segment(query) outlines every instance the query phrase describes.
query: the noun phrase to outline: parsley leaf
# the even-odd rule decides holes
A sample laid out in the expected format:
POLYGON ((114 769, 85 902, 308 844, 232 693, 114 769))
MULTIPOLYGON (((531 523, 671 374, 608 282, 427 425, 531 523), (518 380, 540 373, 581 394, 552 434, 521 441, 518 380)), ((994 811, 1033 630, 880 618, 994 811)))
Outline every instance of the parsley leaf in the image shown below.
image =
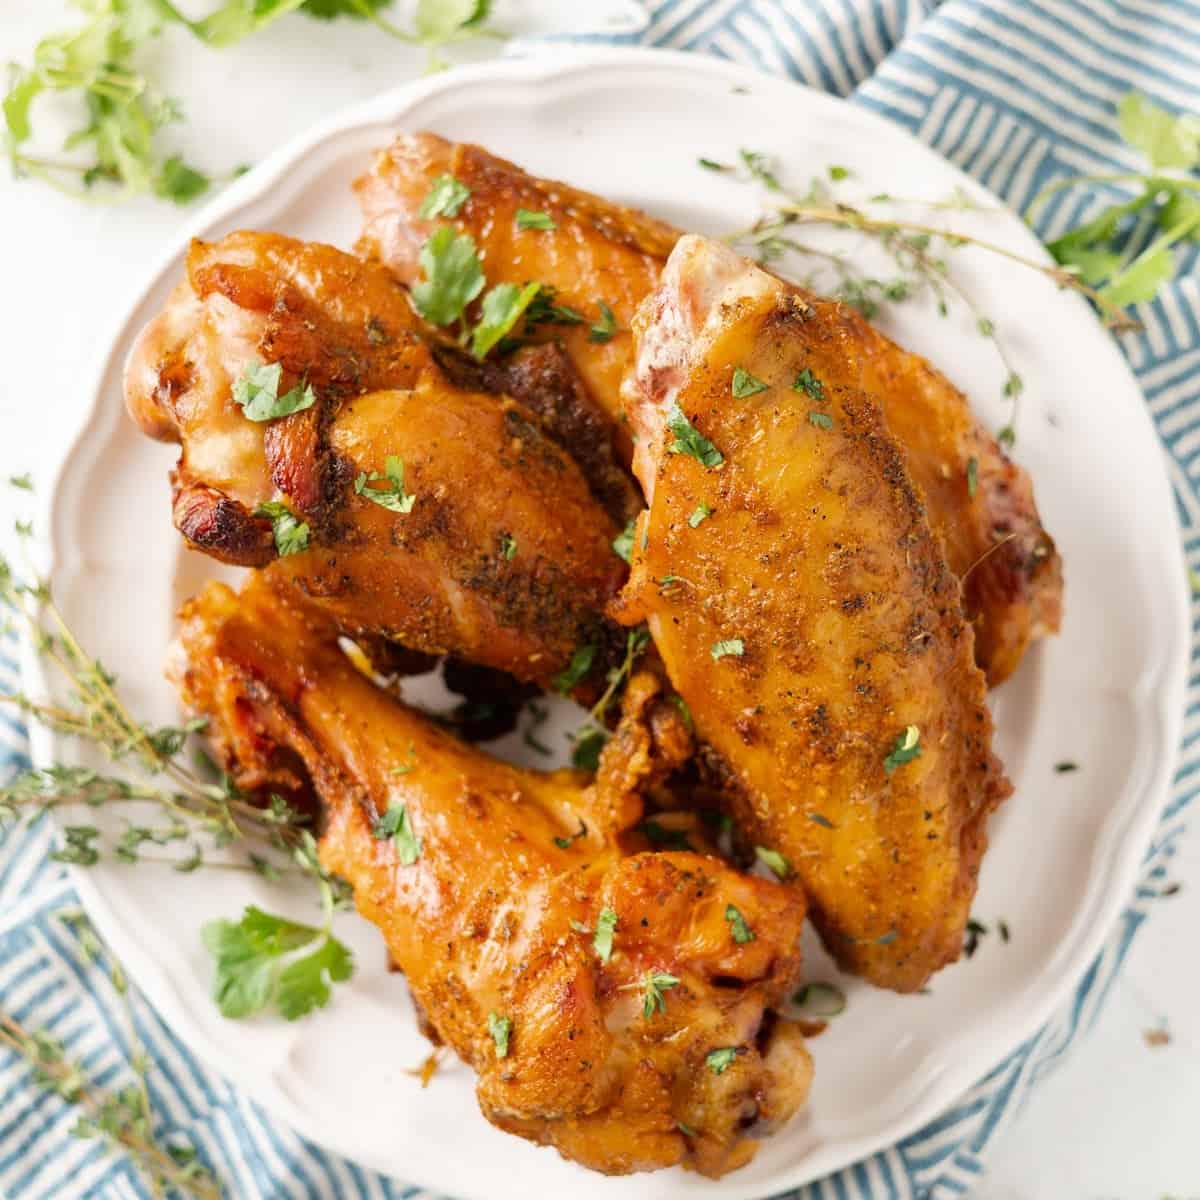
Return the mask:
POLYGON ((428 45, 443 44, 478 26, 487 19, 491 9, 491 0, 419 0, 415 16, 415 27, 418 38, 428 45))
POLYGON ((518 542, 511 534, 505 533, 500 537, 500 553, 502 558, 507 561, 511 561, 515 558, 518 551, 518 542))
POLYGON ((734 370, 731 385, 732 396, 739 399, 748 397, 768 390, 769 385, 755 377, 741 366, 737 366, 734 370))
POLYGON ((824 982, 812 982, 801 987, 792 997, 792 1003, 805 1011, 805 1015, 823 1019, 830 1018, 839 1015, 845 1010, 847 1002, 845 995, 838 986, 824 982))
POLYGON ((724 461, 724 457, 709 440, 702 436, 693 426, 675 400, 667 413, 666 424, 667 428, 674 437, 674 441, 668 449, 671 454, 684 454, 694 458, 706 467, 711 468, 718 466, 724 461))
POLYGON ((627 563, 630 563, 634 543, 636 522, 632 519, 611 543, 613 551, 627 563))
POLYGON ((277 396, 282 374, 281 363, 262 364, 252 360, 244 366, 241 375, 233 384, 232 395, 235 402, 241 406, 246 417, 254 422, 264 422, 307 409, 315 403, 316 397, 310 384, 298 384, 282 396, 277 396))
POLYGON ((558 293, 556 288, 543 285, 526 312, 526 327, 535 327, 541 324, 553 324, 574 325, 584 323, 585 319, 583 315, 569 306, 559 303, 557 299, 558 293))
POLYGON ((208 176, 189 166, 178 156, 171 156, 163 164, 155 184, 156 194, 180 205, 186 204, 206 192, 211 185, 211 181, 208 176))
POLYGON ((740 637, 718 641, 711 646, 710 653, 713 660, 717 661, 726 656, 740 657, 744 656, 744 643, 740 637))
POLYGON ((610 306, 603 300, 598 300, 597 305, 601 314, 599 319, 590 326, 589 333, 589 341, 593 343, 607 343, 619 329, 616 317, 610 306))
POLYGON ((326 929, 299 924, 248 905, 238 923, 222 919, 205 924, 202 933, 204 944, 215 961, 214 997, 223 1016, 236 1019, 258 1013, 275 1004, 286 1019, 293 1020, 329 1002, 331 982, 347 981, 354 970, 351 952, 326 929), (297 951, 321 939, 319 945, 307 955, 285 961, 297 951))
POLYGON ((509 1053, 509 1044, 513 1023, 511 1017, 498 1015, 494 1010, 488 1013, 488 1030, 495 1044, 495 1054, 498 1059, 506 1058, 509 1053))
POLYGON ((643 978, 643 1018, 649 1020, 655 1012, 666 1013, 667 1007, 664 992, 678 985, 680 981, 677 977, 661 971, 649 971, 643 978))
POLYGON ((602 729, 592 725, 585 724, 573 734, 573 745, 571 758, 572 766, 581 770, 597 771, 601 755, 608 740, 608 734, 602 729))
POLYGON ((457 234, 452 226, 440 226, 421 248, 419 259, 424 277, 412 286, 411 294, 418 311, 433 324, 444 327, 462 318, 466 306, 481 293, 485 285, 485 278, 474 240, 467 234, 457 234))
POLYGON ((1156 105, 1138 93, 1128 93, 1122 99, 1118 108, 1119 131, 1126 142, 1144 152, 1154 169, 1166 167, 1190 168, 1200 163, 1200 118, 1186 114, 1177 116, 1156 105))
POLYGON ((828 174, 830 179, 835 182, 845 180, 851 173, 848 168, 838 165, 830 165, 828 168, 828 174))
POLYGON ((498 342, 511 331, 540 290, 540 285, 534 281, 522 287, 509 283, 502 283, 493 287, 484 295, 481 306, 480 319, 472 334, 472 352, 477 359, 483 359, 498 342))
POLYGON ((421 857, 422 843, 413 830, 406 805, 402 804, 391 804, 387 810, 372 826, 372 834, 378 840, 393 839, 397 847, 401 865, 407 866, 412 865, 421 857))
POLYGON ((790 863, 786 857, 779 852, 762 846, 755 846, 755 852, 757 859, 770 869, 779 879, 783 880, 791 877, 792 871, 790 863))
POLYGON ((268 517, 272 520, 274 543, 278 554, 283 557, 302 552, 308 548, 310 531, 308 524, 299 520, 284 503, 270 500, 259 505, 255 511, 255 515, 268 517))
POLYGON ((552 678, 552 684, 556 690, 562 694, 567 694, 588 675, 599 647, 594 644, 586 644, 576 648, 568 665, 552 678))
POLYGON ((593 941, 593 945, 601 962, 606 964, 610 961, 613 949, 614 933, 618 926, 618 917, 615 911, 605 906, 598 915, 593 941))
POLYGON ((328 1003, 331 993, 330 983, 347 981, 353 973, 353 961, 351 953, 345 944, 328 935, 317 950, 286 965, 279 974, 275 1000, 281 1014, 287 1021, 295 1020, 328 1003))
POLYGON ((691 528, 696 528, 706 519, 713 514, 715 510, 702 500, 697 506, 688 519, 688 523, 691 528))
POLYGON ((385 461, 385 474, 361 472, 356 478, 354 488, 355 493, 390 511, 402 514, 410 513, 416 501, 416 495, 404 491, 404 464, 402 458, 389 454, 385 461), (389 486, 385 488, 368 486, 385 481, 389 486))
POLYGON ((418 215, 427 220, 440 216, 454 219, 471 194, 470 189, 449 173, 444 173, 435 179, 419 208, 418 215))
POLYGON ((557 836, 553 838, 554 843, 559 849, 568 850, 575 841, 587 835, 587 828, 584 821, 580 818, 580 827, 578 831, 571 835, 563 836, 557 836))
POLYGON ((734 1047, 725 1047, 714 1050, 707 1055, 705 1061, 708 1068, 714 1075, 720 1075, 734 1062, 738 1054, 738 1049, 734 1047))
POLYGON ((805 393, 815 400, 821 401, 825 398, 823 385, 820 379, 815 376, 810 368, 805 368, 797 376, 793 384, 793 390, 805 393))
POLYGON ((808 421, 813 426, 827 431, 833 428, 834 422, 832 417, 825 413, 815 410, 810 410, 808 414, 808 421))
POLYGON ((920 756, 922 752, 919 740, 920 734, 917 726, 909 725, 897 736, 891 752, 884 759, 884 767, 887 774, 892 774, 897 768, 914 760, 920 756))
POLYGON ((756 936, 752 929, 747 924, 740 910, 735 906, 731 904, 726 906, 725 919, 729 922, 733 940, 738 944, 744 944, 754 940, 756 936))
POLYGON ((523 208, 518 208, 515 215, 516 226, 520 230, 528 230, 551 231, 555 230, 557 226, 553 219, 545 212, 533 211, 523 208))

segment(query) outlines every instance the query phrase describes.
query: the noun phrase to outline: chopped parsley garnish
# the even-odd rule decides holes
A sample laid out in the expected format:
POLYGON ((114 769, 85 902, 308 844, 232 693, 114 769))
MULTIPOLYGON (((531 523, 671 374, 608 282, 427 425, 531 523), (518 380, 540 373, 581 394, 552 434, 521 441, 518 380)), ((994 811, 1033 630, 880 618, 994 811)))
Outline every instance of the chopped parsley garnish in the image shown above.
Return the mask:
POLYGON ((421 857, 422 845, 421 840, 415 835, 406 805, 393 803, 387 810, 372 826, 372 834, 378 840, 393 839, 397 848, 401 864, 405 866, 414 864, 421 857))
POLYGON ((840 987, 826 982, 814 982, 802 986, 792 997, 792 1003, 805 1011, 805 1015, 826 1019, 840 1015, 846 1008, 846 998, 840 987))
POLYGON ((829 165, 828 170, 829 178, 835 182, 842 181, 849 177, 850 173, 849 169, 843 166, 837 165, 829 165))
POLYGON ((355 493, 388 510, 402 514, 411 512, 417 496, 404 491, 404 464, 402 458, 390 454, 385 461, 385 474, 360 472, 354 483, 355 493), (389 486, 381 488, 371 485, 385 483, 389 486))
POLYGON ((255 515, 267 517, 272 521, 274 543, 280 558, 305 551, 308 547, 310 530, 308 524, 299 520, 286 505, 278 501, 269 501, 261 504, 255 509, 255 515))
POLYGON ((966 479, 968 496, 973 499, 976 495, 978 487, 978 459, 973 457, 968 460, 966 471, 966 479))
POLYGON ((523 208, 518 208, 515 217, 517 228, 523 230, 553 231, 558 227, 553 219, 546 213, 538 211, 533 211, 523 208))
POLYGON ((615 911, 606 907, 601 910, 598 916, 593 941, 593 945, 601 962, 607 964, 610 960, 613 949, 614 933, 618 926, 618 917, 615 911))
POLYGON ((480 319, 472 333, 472 353, 478 359, 483 359, 497 343, 511 332, 522 315, 526 312, 541 288, 540 284, 532 282, 522 287, 509 283, 501 283, 491 288, 484 296, 481 304, 480 319))
POLYGON ((808 414, 809 423, 814 426, 824 430, 829 430, 833 428, 833 418, 828 414, 815 410, 810 410, 808 414))
POLYGON ((631 560, 634 542, 636 521, 631 520, 617 537, 611 543, 613 551, 628 564, 631 560))
POLYGON ((697 506, 688 519, 688 523, 691 528, 696 528, 706 519, 713 514, 715 510, 702 500, 697 506))
POLYGON ((22 490, 33 492, 33 481, 29 473, 23 474, 10 476, 8 481, 10 486, 22 490))
POLYGON ((965 956, 969 959, 973 957, 979 946, 980 939, 989 933, 988 926, 972 917, 967 923, 963 949, 965 956))
POLYGON ((594 771, 598 769, 601 755, 609 736, 602 728, 586 723, 574 733, 571 760, 574 767, 578 769, 594 771))
POLYGON ((553 837, 554 844, 559 848, 564 850, 569 849, 573 842, 587 835, 587 828, 585 822, 580 818, 580 827, 578 831, 571 835, 553 837))
POLYGON ((566 695, 587 676, 593 664, 598 648, 595 644, 586 644, 576 648, 567 666, 552 678, 552 684, 557 692, 566 695))
POLYGON ((456 233, 452 226, 446 225, 438 228, 422 247, 418 257, 424 277, 412 285, 411 296, 420 314, 436 326, 447 326, 462 318, 466 306, 483 291, 485 278, 474 240, 469 235, 456 233))
POLYGON ((584 323, 585 319, 581 313, 567 305, 557 303, 557 289, 543 285, 526 312, 526 326, 531 327, 545 323, 571 325, 584 323))
POLYGON ((614 313, 610 306, 603 300, 599 300, 597 304, 601 314, 599 319, 590 325, 589 334, 589 341, 593 343, 606 343, 613 337, 618 330, 618 324, 614 313))
POLYGON ((1055 764, 1054 769, 1056 773, 1070 773, 1079 770, 1078 764, 1073 761, 1062 761, 1055 764))
POLYGON ((501 557, 506 561, 510 561, 514 559, 518 551, 518 541, 510 534, 506 533, 501 536, 499 544, 501 557))
POLYGON ((695 1129, 683 1122, 676 1122, 676 1129, 687 1137, 694 1137, 696 1132, 695 1129))
POLYGON ((734 1062, 739 1052, 737 1047, 725 1047, 711 1051, 706 1057, 705 1061, 708 1068, 714 1075, 720 1075, 734 1062))
POLYGON ((1009 943, 1011 938, 1010 928, 1005 920, 1001 919, 997 921, 997 928, 1003 943, 1009 943))
POLYGON ((494 1041, 496 1058, 505 1059, 509 1053, 509 1044, 513 1023, 511 1017, 498 1015, 494 1010, 488 1013, 488 1031, 494 1041))
POLYGON ((1006 425, 996 433, 996 438, 997 442, 1003 449, 1008 450, 1014 446, 1016 438, 1015 431, 1011 425, 1006 425))
POLYGON ((232 397, 242 408, 248 420, 262 422, 285 416, 309 408, 315 403, 316 398, 310 384, 298 384, 282 396, 277 395, 283 369, 280 363, 263 364, 253 361, 244 365, 241 376, 233 383, 232 397))
POLYGON ((665 1013, 667 1009, 665 991, 678 985, 680 981, 677 977, 661 971, 650 971, 643 977, 643 1018, 649 1020, 656 1012, 665 1013))
POLYGON ((732 378, 731 391, 734 398, 745 398, 768 390, 769 385, 754 376, 743 367, 737 366, 734 370, 732 378))
POLYGON ((754 940, 756 936, 753 931, 746 923, 742 914, 738 908, 732 904, 725 907, 725 920, 729 922, 732 936, 734 941, 739 944, 744 944, 754 940))
POLYGON ((700 166, 708 170, 716 172, 731 172, 735 169, 732 165, 722 163, 705 157, 700 157, 697 161, 700 166))
POLYGON ((711 657, 715 662, 727 656, 740 657, 744 656, 744 644, 741 638, 733 638, 719 641, 713 644, 710 650, 711 657))
POLYGON ((698 432, 675 400, 668 412, 666 422, 667 429, 674 435, 674 442, 668 449, 671 454, 684 454, 694 458, 706 467, 711 468, 718 466, 724 461, 723 455, 711 442, 698 432))
POLYGON ((792 873, 791 865, 786 857, 778 851, 760 846, 755 846, 756 858, 772 871, 781 880, 789 878, 792 873))
POLYGON ((427 220, 440 216, 454 218, 471 194, 470 189, 450 174, 442 174, 434 180, 419 209, 419 216, 423 219, 427 220))
POLYGON ((833 822, 823 815, 815 812, 811 812, 807 814, 808 819, 814 823, 828 829, 832 829, 836 828, 833 822))
POLYGON ((329 1002, 332 983, 347 981, 354 971, 351 951, 325 928, 303 925, 248 905, 240 921, 216 920, 205 925, 202 932, 204 944, 215 961, 214 998, 223 1017, 240 1018, 264 1011, 274 1005, 286 1020, 295 1020, 329 1002), (315 948, 297 958, 294 953, 317 943, 315 948))
POLYGON ((890 775, 899 767, 914 760, 920 756, 921 752, 919 728, 913 725, 908 725, 897 737, 890 753, 885 757, 883 765, 886 772, 890 775))
POLYGON ((825 400, 824 388, 820 379, 815 376, 811 369, 805 368, 797 376, 793 384, 793 390, 807 394, 814 400, 821 401, 825 400))

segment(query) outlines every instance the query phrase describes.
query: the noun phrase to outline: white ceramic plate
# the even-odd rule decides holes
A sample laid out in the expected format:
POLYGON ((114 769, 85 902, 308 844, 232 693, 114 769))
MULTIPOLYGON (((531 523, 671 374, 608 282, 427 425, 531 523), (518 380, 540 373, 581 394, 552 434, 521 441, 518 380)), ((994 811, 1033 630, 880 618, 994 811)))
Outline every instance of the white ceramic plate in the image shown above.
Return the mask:
MULTIPOLYGON (((197 933, 201 922, 256 902, 310 916, 312 910, 254 878, 223 871, 180 876, 163 867, 102 866, 77 877, 92 917, 160 1012, 192 1050, 313 1141, 407 1180, 463 1199, 565 1194, 574 1198, 761 1197, 808 1181, 891 1143, 936 1115, 1036 1029, 1081 977, 1126 898, 1167 790, 1180 733, 1188 625, 1175 512, 1156 437, 1124 360, 1083 303, 1022 268, 965 248, 954 253, 955 277, 1000 326, 1027 384, 1016 452, 1035 476, 1042 513, 1067 562, 1067 615, 1062 636, 1037 649, 995 699, 1001 750, 1017 792, 995 821, 975 912, 983 922, 1007 921, 1012 941, 986 938, 975 957, 937 975, 930 994, 904 998, 844 981, 849 1007, 812 1046, 818 1071, 809 1109, 746 1168, 717 1183, 678 1171, 614 1181, 488 1127, 475 1108, 472 1075, 461 1066, 441 1071, 426 1091, 406 1072, 426 1055, 400 977, 388 974, 375 931, 349 914, 338 928, 357 950, 358 972, 327 1010, 301 1023, 223 1021, 208 996, 209 967, 197 933), (1055 762, 1076 760, 1078 773, 1055 774, 1055 762)), ((256 227, 351 245, 358 223, 348 184, 396 129, 427 129, 480 142, 532 169, 649 209, 687 228, 718 233, 747 224, 759 210, 754 189, 697 167, 698 155, 731 161, 743 145, 777 156, 786 179, 801 188, 828 163, 850 167, 859 190, 938 199, 960 187, 985 207, 997 202, 936 155, 875 115, 814 92, 717 61, 666 53, 621 51, 486 64, 414 83, 349 112, 276 153, 202 212, 187 235, 256 227)), ((118 670, 131 706, 155 720, 172 720, 177 704, 160 674, 177 604, 214 571, 210 561, 184 551, 170 523, 167 471, 176 454, 139 436, 122 412, 120 371, 131 337, 159 309, 179 274, 185 238, 152 270, 95 383, 94 408, 58 482, 53 502, 54 585, 60 604, 93 651, 118 670)), ((928 303, 909 302, 884 322, 898 339, 928 356, 969 392, 993 427, 1008 420, 995 352, 963 312, 939 320, 928 303)), ((1032 256, 1042 252, 1015 216, 994 212, 953 213, 952 219, 1032 256)), ((72 752, 39 734, 35 749, 41 762, 72 752)), ((835 975, 814 945, 809 977, 835 975)))

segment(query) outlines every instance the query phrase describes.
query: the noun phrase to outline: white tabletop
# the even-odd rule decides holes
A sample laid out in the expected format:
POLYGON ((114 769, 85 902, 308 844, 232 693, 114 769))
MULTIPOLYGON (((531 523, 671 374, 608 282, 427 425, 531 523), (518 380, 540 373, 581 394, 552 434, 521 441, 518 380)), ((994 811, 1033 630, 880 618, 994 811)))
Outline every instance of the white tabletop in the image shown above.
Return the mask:
MULTIPOLYGON (((1200 1194, 1200 838, 1184 840, 1170 877, 1184 885, 1176 896, 1158 901, 1096 1026, 1058 1071, 1046 1079, 1003 1137, 977 1200, 1198 1200, 1200 1194), (1152 1047, 1144 1035, 1160 1027, 1171 1041, 1152 1047)), ((5 359, 0 399, 0 478, 27 470, 45 484, 79 419, 85 387, 117 321, 148 268, 187 213, 166 203, 144 200, 118 206, 86 205, 57 195, 36 181, 15 182, 0 176, 0 251, 5 359)), ((215 174, 259 157, 328 113, 422 72, 424 57, 355 22, 318 27, 300 18, 287 18, 264 36, 220 53, 205 52, 180 35, 167 38, 155 51, 187 111, 188 123, 171 133, 188 159, 215 174)), ((1 57, 26 59, 37 37, 74 19, 56 0, 5 6, 0 13, 1 57)), ((460 60, 495 51, 490 46, 456 50, 460 60)))

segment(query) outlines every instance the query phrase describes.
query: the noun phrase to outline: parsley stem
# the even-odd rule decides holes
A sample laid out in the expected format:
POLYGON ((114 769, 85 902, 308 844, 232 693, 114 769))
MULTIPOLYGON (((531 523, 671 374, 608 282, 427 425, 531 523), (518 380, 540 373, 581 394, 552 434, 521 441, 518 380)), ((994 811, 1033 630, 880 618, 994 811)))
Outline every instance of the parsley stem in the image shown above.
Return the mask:
POLYGON ((1131 261, 1123 260, 1120 267, 1111 277, 1105 286, 1104 291, 1114 290, 1141 262, 1167 249, 1174 243, 1200 227, 1200 211, 1181 221, 1167 231, 1161 234, 1150 243, 1131 261))
POLYGON ((1044 204, 1054 195, 1076 186, 1085 184, 1142 183, 1146 191, 1152 193, 1167 187, 1173 188, 1180 187, 1190 190, 1200 190, 1200 179, 1156 175, 1148 176, 1135 172, 1100 173, 1071 176, 1045 185, 1033 198, 1026 207, 1023 218, 1030 224, 1044 204))

